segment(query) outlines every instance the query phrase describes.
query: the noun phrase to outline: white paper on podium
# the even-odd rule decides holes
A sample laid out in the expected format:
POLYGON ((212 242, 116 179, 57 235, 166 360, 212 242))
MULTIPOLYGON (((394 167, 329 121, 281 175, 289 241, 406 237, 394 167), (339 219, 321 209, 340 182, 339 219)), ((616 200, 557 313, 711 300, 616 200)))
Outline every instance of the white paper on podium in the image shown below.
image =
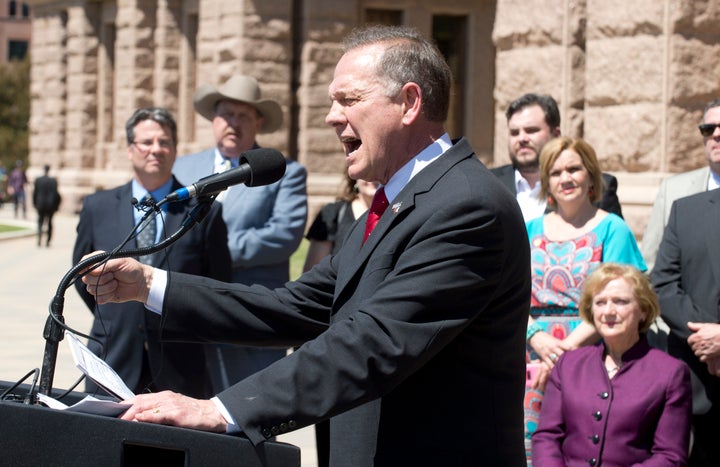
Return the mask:
POLYGON ((89 395, 80 401, 73 405, 69 406, 51 397, 41 393, 37 393, 38 401, 53 409, 60 410, 65 410, 71 412, 86 413, 105 416, 116 417, 120 415, 128 409, 132 405, 105 400, 101 400, 89 395))
POLYGON ((123 400, 131 398, 135 395, 126 385, 117 373, 108 364, 93 353, 72 333, 66 330, 65 335, 69 344, 76 366, 89 378, 93 381, 101 388, 114 397, 123 400))

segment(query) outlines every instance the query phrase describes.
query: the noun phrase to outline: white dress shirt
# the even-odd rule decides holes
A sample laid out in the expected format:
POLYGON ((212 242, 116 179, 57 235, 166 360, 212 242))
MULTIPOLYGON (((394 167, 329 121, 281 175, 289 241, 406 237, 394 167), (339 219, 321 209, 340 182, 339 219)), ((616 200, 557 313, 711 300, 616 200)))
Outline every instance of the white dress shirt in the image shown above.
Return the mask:
POLYGON ((520 173, 517 169, 514 170, 515 176, 516 198, 521 209, 525 222, 541 216, 545 213, 547 203, 545 199, 540 199, 539 196, 541 184, 539 180, 532 188, 529 183, 520 173))

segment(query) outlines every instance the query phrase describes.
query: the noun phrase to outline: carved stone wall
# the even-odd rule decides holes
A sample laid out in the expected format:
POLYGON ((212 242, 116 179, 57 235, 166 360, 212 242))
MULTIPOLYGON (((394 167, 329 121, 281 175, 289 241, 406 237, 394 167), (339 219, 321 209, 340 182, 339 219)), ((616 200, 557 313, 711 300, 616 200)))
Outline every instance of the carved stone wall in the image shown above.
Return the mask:
POLYGON ((720 46, 720 1, 644 0, 629 2, 618 0, 373 0, 142 0, 66 1, 32 0, 33 17, 30 177, 48 162, 59 177, 67 211, 78 209, 82 196, 98 188, 119 185, 131 176, 125 152, 124 122, 137 106, 160 105, 169 108, 178 119, 181 155, 213 145, 210 123, 193 113, 192 96, 197 84, 219 84, 238 71, 259 78, 265 96, 279 100, 286 119, 280 131, 260 137, 260 144, 276 147, 308 167, 311 218, 321 205, 335 197, 345 162, 333 131, 323 123, 328 107, 327 88, 340 52, 341 39, 371 10, 400 12, 401 21, 430 35, 436 15, 464 17, 467 23, 463 57, 459 57, 464 75, 458 78, 462 107, 462 130, 487 165, 507 163, 505 108, 511 100, 529 91, 553 94, 561 106, 563 133, 584 137, 596 148, 605 170, 616 173, 625 217, 640 238, 660 179, 669 173, 689 170, 705 163, 697 127, 705 102, 719 96, 720 46))

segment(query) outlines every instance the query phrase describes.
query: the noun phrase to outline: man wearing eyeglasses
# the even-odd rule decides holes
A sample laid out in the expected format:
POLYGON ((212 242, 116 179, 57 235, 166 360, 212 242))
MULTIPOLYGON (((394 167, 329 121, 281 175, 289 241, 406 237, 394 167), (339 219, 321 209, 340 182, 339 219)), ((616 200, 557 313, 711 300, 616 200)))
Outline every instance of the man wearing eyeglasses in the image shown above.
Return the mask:
POLYGON ((649 271, 653 269, 665 226, 668 220, 673 202, 677 199, 720 187, 720 99, 715 99, 707 104, 704 110, 702 122, 699 126, 700 134, 703 140, 704 150, 708 165, 698 169, 665 178, 660 185, 642 241, 641 250, 649 271))
MULTIPOLYGON (((183 187, 171 174, 176 155, 177 131, 173 116, 163 108, 146 108, 135 111, 126 124, 127 156, 133 171, 133 179, 121 186, 85 197, 77 229, 77 236, 73 253, 73 264, 77 264, 83 255, 98 250, 112 251, 121 244, 146 212, 133 206, 144 204, 147 195, 159 203, 170 192, 183 187)), ((213 394, 205 360, 205 347, 201 344, 159 343, 160 322, 158 315, 135 303, 97 305, 82 283, 78 280, 75 287, 94 316, 89 347, 115 369, 128 386, 137 394, 164 390, 187 391, 200 396, 213 394)), ((202 223, 194 227, 167 249, 139 258, 146 264, 222 280, 229 280, 231 268, 227 240, 227 233, 220 205, 214 205, 202 223)), ((151 217, 147 227, 125 245, 124 250, 152 245, 176 232, 197 202, 193 199, 164 205, 159 216, 151 217)), ((85 389, 92 394, 97 386, 89 380, 85 389)))

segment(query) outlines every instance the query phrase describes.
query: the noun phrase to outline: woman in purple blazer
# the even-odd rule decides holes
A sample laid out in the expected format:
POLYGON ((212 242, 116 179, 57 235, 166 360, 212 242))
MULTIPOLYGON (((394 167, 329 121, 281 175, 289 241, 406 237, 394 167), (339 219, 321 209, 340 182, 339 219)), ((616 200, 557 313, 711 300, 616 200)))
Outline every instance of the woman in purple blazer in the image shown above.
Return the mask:
POLYGON ((602 339, 600 343, 565 353, 561 356, 551 374, 546 390, 538 427, 532 438, 532 458, 534 467, 555 466, 627 466, 641 464, 645 466, 687 466, 691 410, 691 389, 689 368, 682 362, 648 345, 644 333, 659 314, 658 301, 647 278, 633 266, 605 263, 588 277, 581 298, 579 311, 582 318, 595 326, 602 339))

